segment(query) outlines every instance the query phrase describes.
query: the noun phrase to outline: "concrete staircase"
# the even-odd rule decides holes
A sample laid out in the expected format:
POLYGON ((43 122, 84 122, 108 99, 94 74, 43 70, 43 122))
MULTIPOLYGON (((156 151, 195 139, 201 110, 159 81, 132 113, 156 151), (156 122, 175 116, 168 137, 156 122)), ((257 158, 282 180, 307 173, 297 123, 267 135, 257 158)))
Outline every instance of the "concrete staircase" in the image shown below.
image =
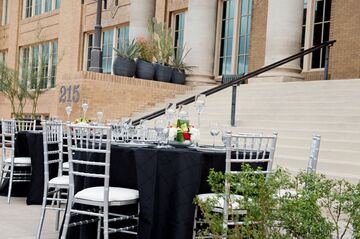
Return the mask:
MULTIPOLYGON (((268 135, 274 131, 279 133, 279 139, 275 157, 275 165, 280 165, 288 168, 294 172, 306 168, 312 135, 318 134, 322 137, 319 156, 318 171, 331 177, 344 178, 354 182, 360 180, 360 79, 354 80, 341 80, 281 83, 267 83, 243 85, 238 88, 236 123, 236 129, 232 128, 232 132, 262 132, 268 135)), ((212 139, 209 133, 209 126, 211 121, 218 122, 221 128, 229 128, 230 116, 231 89, 227 89, 214 95, 207 97, 205 110, 201 116, 201 144, 212 144, 212 139)), ((197 115, 194 106, 188 104, 187 108, 190 114, 190 119, 195 125, 197 121, 197 115)), ((192 93, 207 89, 202 87, 187 93, 186 96, 191 96, 192 93)), ((216 139, 216 144, 221 144, 220 135, 216 139)), ((150 110, 155 111, 156 107, 150 110)))

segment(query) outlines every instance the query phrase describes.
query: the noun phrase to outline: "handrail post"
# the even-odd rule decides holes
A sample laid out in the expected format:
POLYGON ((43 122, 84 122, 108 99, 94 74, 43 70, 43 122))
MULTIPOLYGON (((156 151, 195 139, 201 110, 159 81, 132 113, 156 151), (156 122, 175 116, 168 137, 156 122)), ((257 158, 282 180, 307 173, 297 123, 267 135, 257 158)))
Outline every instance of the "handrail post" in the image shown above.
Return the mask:
POLYGON ((325 64, 324 68, 325 66, 324 73, 324 80, 328 80, 329 60, 329 53, 330 47, 328 44, 325 48, 325 64))
POLYGON ((231 126, 235 127, 235 122, 236 106, 236 102, 237 88, 237 84, 234 84, 232 87, 232 95, 231 112, 231 126))

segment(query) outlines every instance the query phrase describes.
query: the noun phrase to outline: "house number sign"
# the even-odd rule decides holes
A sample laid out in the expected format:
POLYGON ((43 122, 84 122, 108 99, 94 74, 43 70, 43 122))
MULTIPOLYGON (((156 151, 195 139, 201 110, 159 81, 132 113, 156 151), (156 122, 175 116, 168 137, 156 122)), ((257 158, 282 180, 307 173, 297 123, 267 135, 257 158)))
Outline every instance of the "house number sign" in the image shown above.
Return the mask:
POLYGON ((59 102, 62 103, 72 102, 75 103, 79 102, 80 96, 80 85, 71 85, 67 86, 61 86, 60 91, 59 102))

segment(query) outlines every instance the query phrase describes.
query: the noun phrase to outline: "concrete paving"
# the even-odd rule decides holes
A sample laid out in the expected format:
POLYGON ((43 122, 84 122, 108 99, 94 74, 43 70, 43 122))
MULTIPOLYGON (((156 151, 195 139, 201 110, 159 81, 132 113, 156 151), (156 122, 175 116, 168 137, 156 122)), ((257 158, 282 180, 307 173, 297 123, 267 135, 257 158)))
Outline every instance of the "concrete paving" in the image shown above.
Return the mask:
MULTIPOLYGON (((28 206, 26 203, 26 199, 21 197, 12 197, 10 204, 7 204, 7 200, 5 196, 0 196, 0 239, 32 239, 36 238, 37 229, 39 221, 41 210, 41 205, 32 205, 28 206)), ((58 233, 55 229, 55 211, 48 210, 46 215, 42 232, 42 238, 47 239, 54 239, 58 238, 58 233)))

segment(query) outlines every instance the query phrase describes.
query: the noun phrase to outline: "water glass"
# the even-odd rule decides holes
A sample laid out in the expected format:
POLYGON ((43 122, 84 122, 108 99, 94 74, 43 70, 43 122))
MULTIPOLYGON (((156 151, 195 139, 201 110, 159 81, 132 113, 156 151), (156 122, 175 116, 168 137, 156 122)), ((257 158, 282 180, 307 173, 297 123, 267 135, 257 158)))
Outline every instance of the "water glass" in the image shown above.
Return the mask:
POLYGON ((213 138, 213 146, 215 149, 215 137, 219 135, 220 131, 220 129, 218 123, 214 122, 210 123, 210 134, 213 138))
POLYGON ((100 124, 101 124, 101 119, 102 121, 103 115, 104 115, 103 110, 102 111, 101 109, 96 112, 97 123, 100 124))
POLYGON ((83 111, 83 118, 86 118, 86 113, 89 107, 89 104, 87 99, 84 99, 83 98, 81 107, 83 111))

